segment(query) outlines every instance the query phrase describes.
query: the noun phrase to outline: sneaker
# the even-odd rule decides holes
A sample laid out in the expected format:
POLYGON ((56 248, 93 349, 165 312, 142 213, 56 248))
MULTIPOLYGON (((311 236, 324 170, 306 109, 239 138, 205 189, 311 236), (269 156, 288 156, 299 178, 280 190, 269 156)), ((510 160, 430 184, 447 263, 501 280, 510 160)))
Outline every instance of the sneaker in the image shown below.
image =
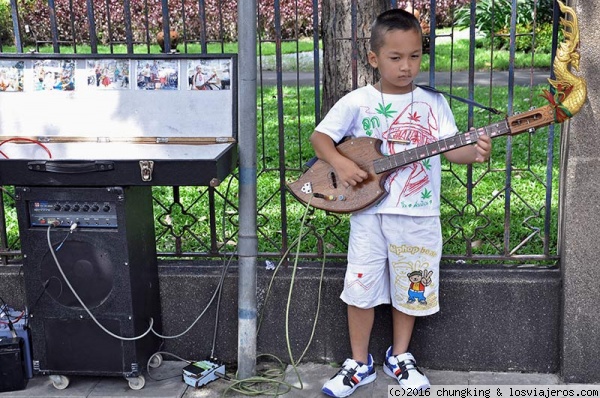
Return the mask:
POLYGON ((341 368, 333 377, 324 384, 322 391, 325 394, 332 397, 346 397, 350 395, 360 386, 368 384, 372 382, 376 379, 376 374, 374 369, 372 356, 369 353, 368 364, 363 364, 351 359, 346 359, 341 368))
POLYGON ((416 366, 416 362, 412 354, 406 353, 394 356, 392 354, 392 347, 390 346, 386 353, 386 358, 383 366, 385 374, 396 379, 400 386, 415 389, 422 389, 429 388, 430 384, 428 379, 420 369, 416 366))

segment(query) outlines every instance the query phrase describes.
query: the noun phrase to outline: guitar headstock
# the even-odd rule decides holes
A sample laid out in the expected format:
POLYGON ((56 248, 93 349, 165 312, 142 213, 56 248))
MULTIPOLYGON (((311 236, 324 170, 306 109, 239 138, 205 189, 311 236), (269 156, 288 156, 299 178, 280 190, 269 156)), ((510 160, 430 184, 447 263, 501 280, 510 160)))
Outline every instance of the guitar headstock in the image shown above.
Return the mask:
POLYGON ((509 134, 514 135, 528 131, 530 132, 536 129, 547 126, 554 123, 555 121, 553 108, 548 105, 543 107, 538 108, 522 113, 508 117, 507 121, 510 132, 509 134))

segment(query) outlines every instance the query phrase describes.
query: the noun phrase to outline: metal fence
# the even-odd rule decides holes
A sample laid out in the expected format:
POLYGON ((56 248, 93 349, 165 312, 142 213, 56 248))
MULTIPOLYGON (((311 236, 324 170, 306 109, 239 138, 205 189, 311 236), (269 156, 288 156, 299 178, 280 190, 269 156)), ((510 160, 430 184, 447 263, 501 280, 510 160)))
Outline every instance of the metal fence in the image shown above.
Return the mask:
MULTIPOLYGON (((322 1, 277 1, 259 3, 259 40, 257 184, 257 231, 260 257, 274 261, 297 254, 303 259, 345 258, 349 217, 306 208, 287 193, 286 184, 298 177, 313 154, 308 138, 320 118, 323 62, 331 62, 327 48, 321 49, 322 1)), ((445 247, 443 258, 445 262, 553 265, 558 261, 559 234, 558 230, 560 162, 560 129, 552 126, 531 133, 495 139, 492 159, 487 164, 472 166, 443 165, 442 220, 445 247)), ((14 40, 0 44, 0 52, 146 53, 171 51, 211 53, 235 52, 235 3, 222 0, 167 1, 53 0, 30 2, 10 0, 10 18, 14 40), (33 4, 38 7, 34 19, 27 8, 33 4), (157 43, 157 35, 164 36, 162 50, 157 43)), ((428 70, 422 73, 421 82, 511 113, 528 109, 514 109, 514 103, 536 105, 541 90, 537 77, 551 77, 550 64, 559 35, 557 9, 550 24, 552 43, 545 67, 539 68, 540 55, 535 51, 540 30, 535 20, 539 12, 538 1, 532 1, 533 24, 528 26, 519 23, 514 0, 508 27, 489 36, 487 43, 503 40, 509 43, 504 50, 480 48, 481 34, 475 16, 476 0, 466 4, 472 11, 469 28, 454 28, 455 9, 444 10, 445 28, 437 18, 439 7, 435 1, 410 2, 416 7, 426 2, 428 33, 424 42, 425 60, 428 70), (529 42, 532 48, 527 65, 515 66, 521 42, 529 42), (468 66, 464 71, 457 65, 460 57, 468 57, 468 66), (507 57, 506 65, 499 66, 502 57, 507 57), (445 65, 447 71, 435 72, 445 65)), ((158 256, 168 258, 219 258, 234 254, 239 231, 238 200, 238 176, 236 171, 218 187, 153 187, 158 256)), ((19 262, 20 249, 12 187, 3 187, 0 205, 0 257, 3 264, 19 262)), ((461 130, 491 124, 496 117, 474 106, 449 98, 461 130)), ((358 34, 358 1, 330 1, 327 5, 349 9, 350 32, 333 32, 334 39, 354 44, 367 38, 358 34)), ((360 61, 358 51, 342 54, 353 65, 360 61)), ((353 89, 358 85, 357 68, 349 68, 353 89)), ((399 1, 389 1, 389 7, 399 7, 399 1)))

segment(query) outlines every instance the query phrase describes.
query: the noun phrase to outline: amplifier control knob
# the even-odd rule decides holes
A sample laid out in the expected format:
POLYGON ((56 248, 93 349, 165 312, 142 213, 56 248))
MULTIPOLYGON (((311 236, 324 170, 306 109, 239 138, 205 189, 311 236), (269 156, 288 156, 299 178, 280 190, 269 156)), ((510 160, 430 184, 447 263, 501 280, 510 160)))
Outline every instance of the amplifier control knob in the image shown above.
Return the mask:
POLYGON ((93 212, 97 212, 99 210, 99 206, 97 205, 93 205, 91 209, 93 212))
POLYGON ((52 208, 56 211, 62 210, 61 209, 61 205, 59 204, 55 204, 54 208, 52 208))
POLYGON ((72 207, 68 204, 66 204, 63 206, 63 210, 65 211, 69 211, 71 208, 72 207))
POLYGON ((82 207, 82 211, 86 212, 89 211, 90 207, 90 206, 86 204, 82 207))
POLYGON ((109 212, 111 208, 110 207, 109 205, 105 205, 102 210, 105 212, 109 212))
POLYGON ((74 212, 78 212, 80 210, 80 206, 77 204, 75 204, 72 209, 74 212))

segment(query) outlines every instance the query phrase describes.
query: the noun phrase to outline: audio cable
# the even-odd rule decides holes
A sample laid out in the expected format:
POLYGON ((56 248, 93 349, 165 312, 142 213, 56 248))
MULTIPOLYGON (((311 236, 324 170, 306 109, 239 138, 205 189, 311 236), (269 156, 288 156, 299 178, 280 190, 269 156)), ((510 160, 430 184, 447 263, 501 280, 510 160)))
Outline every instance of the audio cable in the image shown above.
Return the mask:
MULTIPOLYGON (((150 323, 149 327, 145 332, 138 336, 132 337, 125 337, 114 334, 101 324, 85 304, 76 291, 65 274, 59 261, 52 243, 50 233, 51 229, 57 226, 57 221, 55 221, 47 227, 47 241, 50 252, 60 273, 68 287, 82 307, 96 324, 106 333, 112 337, 124 341, 132 341, 140 339, 146 336, 152 329, 154 322, 153 318, 150 318, 150 323)), ((77 223, 73 223, 70 228, 69 235, 75 231, 77 227, 77 223)), ((65 240, 60 243, 62 244, 65 240)))

